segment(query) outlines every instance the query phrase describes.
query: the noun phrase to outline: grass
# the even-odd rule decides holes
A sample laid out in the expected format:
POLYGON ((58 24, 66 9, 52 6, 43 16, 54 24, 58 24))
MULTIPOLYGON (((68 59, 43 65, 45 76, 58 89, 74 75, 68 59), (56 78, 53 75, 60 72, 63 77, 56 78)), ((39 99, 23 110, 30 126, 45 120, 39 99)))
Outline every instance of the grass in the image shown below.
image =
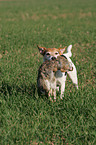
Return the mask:
POLYGON ((26 0, 0 0, 0 107, 1 125, 0 129, 1 131, 1 135, 0 144, 4 145, 21 144, 29 144, 33 145, 38 144, 49 144, 56 145, 54 144, 77 145, 96 145, 96 94, 95 87, 96 89, 95 80, 96 67, 95 65, 96 57, 95 53, 96 47, 96 0, 52 0, 26 0), (37 48, 37 44, 41 46, 50 47, 62 47, 67 46, 71 43, 73 45, 72 52, 73 54, 72 59, 78 71, 79 88, 78 92, 73 86, 71 80, 67 77, 65 96, 63 100, 59 100, 59 95, 57 95, 57 101, 54 103, 50 102, 47 98, 39 98, 37 92, 36 81, 37 77, 38 69, 43 60, 39 53, 37 48))

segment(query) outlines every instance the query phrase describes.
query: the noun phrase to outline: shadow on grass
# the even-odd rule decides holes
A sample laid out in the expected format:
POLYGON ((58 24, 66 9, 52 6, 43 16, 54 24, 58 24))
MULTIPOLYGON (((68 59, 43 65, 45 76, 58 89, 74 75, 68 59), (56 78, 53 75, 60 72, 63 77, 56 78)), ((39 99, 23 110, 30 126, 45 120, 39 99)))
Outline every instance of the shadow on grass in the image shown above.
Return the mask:
POLYGON ((27 84, 22 84, 18 85, 12 84, 8 82, 3 81, 0 88, 0 93, 1 93, 5 95, 10 95, 10 96, 14 94, 16 96, 19 94, 24 95, 25 94, 29 96, 35 97, 35 96, 37 92, 37 88, 36 83, 32 84, 29 86, 25 85, 27 84))

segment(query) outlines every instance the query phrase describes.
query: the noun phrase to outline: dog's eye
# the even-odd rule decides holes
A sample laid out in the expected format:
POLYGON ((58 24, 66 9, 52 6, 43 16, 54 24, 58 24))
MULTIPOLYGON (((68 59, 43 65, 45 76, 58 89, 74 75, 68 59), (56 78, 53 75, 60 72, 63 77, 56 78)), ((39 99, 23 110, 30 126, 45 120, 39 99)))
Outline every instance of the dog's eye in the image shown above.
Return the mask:
POLYGON ((46 53, 46 55, 50 55, 50 53, 46 53))
POLYGON ((55 55, 58 55, 58 52, 56 52, 55 55))

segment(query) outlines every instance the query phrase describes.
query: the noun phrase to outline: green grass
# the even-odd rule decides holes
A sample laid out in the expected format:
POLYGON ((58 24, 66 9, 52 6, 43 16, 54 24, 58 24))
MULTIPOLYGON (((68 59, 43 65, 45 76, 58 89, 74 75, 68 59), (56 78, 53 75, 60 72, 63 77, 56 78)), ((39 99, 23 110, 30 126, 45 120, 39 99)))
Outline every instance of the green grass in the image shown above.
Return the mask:
POLYGON ((49 144, 53 145, 57 144, 74 145, 96 145, 96 92, 95 90, 96 86, 95 84, 96 62, 96 1, 94 0, 26 0, 0 0, 0 111, 1 125, 0 129, 1 133, 0 144, 3 145, 10 145, 15 144, 20 145, 29 144, 33 145, 38 144, 49 144), (75 90, 71 81, 67 76, 65 96, 61 101, 59 95, 57 95, 57 101, 53 103, 49 101, 46 97, 42 98, 38 97, 36 83, 38 69, 43 60, 42 56, 38 53, 37 44, 41 46, 48 47, 62 47, 67 46, 71 43, 73 45, 72 52, 73 54, 72 59, 76 66, 78 72, 79 90, 75 90))

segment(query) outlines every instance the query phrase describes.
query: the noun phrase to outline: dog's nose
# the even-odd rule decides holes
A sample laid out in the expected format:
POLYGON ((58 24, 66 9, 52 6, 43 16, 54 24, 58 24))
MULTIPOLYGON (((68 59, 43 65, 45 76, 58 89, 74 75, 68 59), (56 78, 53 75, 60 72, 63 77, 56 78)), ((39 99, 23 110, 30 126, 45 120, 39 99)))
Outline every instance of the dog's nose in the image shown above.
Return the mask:
POLYGON ((57 58, 53 57, 52 56, 52 60, 55 60, 57 58))

